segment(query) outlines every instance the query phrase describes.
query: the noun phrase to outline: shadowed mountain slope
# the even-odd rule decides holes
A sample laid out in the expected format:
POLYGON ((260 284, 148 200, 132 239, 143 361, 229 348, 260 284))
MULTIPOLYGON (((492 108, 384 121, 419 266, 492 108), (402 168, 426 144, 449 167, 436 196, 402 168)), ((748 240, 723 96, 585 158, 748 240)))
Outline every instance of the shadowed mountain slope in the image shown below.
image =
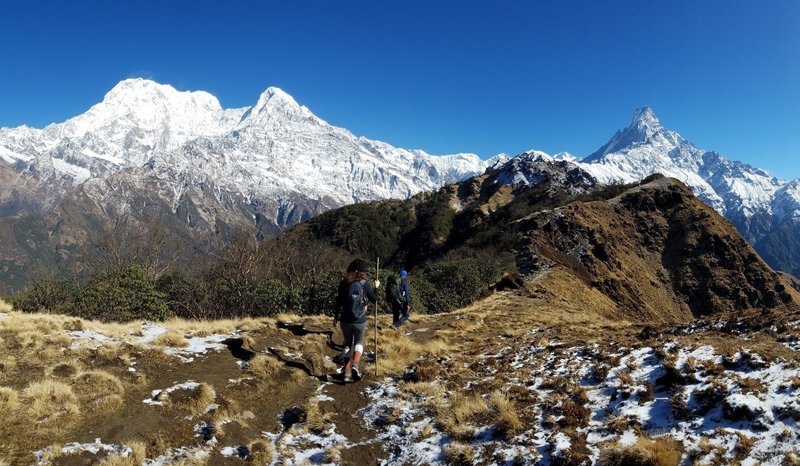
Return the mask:
POLYGON ((634 321, 679 322, 709 315, 731 317, 738 312, 753 317, 780 315, 795 309, 797 304, 793 290, 759 257, 729 222, 696 198, 684 184, 674 179, 662 178, 644 185, 631 188, 620 195, 605 201, 575 202, 560 208, 533 214, 515 223, 527 238, 520 244, 537 272, 558 268, 568 271, 571 286, 578 288, 570 294, 578 307, 585 296, 602 295, 601 299, 586 299, 586 304, 593 304, 605 315, 634 321))
POLYGON ((797 293, 756 254, 731 223, 693 195, 685 185, 676 179, 651 177, 645 183, 598 188, 593 178, 569 162, 531 158, 525 165, 526 171, 544 163, 546 176, 536 177, 536 182, 508 184, 507 165, 457 184, 401 202, 362 204, 328 212, 293 230, 291 234, 310 234, 352 254, 386 259, 389 267, 425 268, 443 258, 479 255, 508 259, 506 265, 526 275, 545 276, 543 292, 557 295, 580 312, 595 312, 609 318, 653 323, 686 322, 698 317, 743 315, 756 320, 791 314, 797 309, 797 293))

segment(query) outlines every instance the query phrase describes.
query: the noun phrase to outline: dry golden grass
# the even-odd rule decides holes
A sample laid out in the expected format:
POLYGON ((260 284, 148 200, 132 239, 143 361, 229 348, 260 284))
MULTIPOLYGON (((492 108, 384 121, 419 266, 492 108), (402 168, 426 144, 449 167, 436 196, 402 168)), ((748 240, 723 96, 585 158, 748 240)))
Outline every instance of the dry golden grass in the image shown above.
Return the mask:
POLYGON ((122 323, 104 322, 92 320, 84 320, 82 325, 83 325, 84 330, 96 332, 113 339, 121 340, 128 339, 140 332, 142 327, 141 323, 137 322, 122 323))
POLYGON ((306 405, 306 417, 305 426, 308 432, 316 434, 322 434, 328 427, 330 423, 330 416, 322 411, 319 405, 319 400, 315 397, 309 399, 306 405))
POLYGON ((45 344, 45 334, 38 330, 26 329, 14 334, 13 338, 9 338, 9 345, 11 349, 24 351, 37 352, 43 348, 45 344))
POLYGON ((215 334, 229 334, 236 330, 240 321, 239 319, 211 320, 212 321, 200 320, 188 321, 182 319, 174 318, 158 324, 170 330, 184 334, 189 334, 200 337, 215 334))
POLYGON ((157 337, 152 341, 153 344, 160 347, 173 347, 180 348, 188 346, 188 342, 185 337, 183 332, 172 330, 168 330, 167 332, 163 333, 157 337))
POLYGON ((247 372, 261 382, 272 381, 284 366, 284 364, 275 357, 267 354, 257 354, 247 363, 246 370, 247 372))
POLYGON ((570 399, 564 399, 558 409, 558 412, 563 416, 559 421, 559 425, 563 428, 571 428, 584 427, 588 426, 591 414, 591 410, 581 405, 570 399))
POLYGON ((444 455, 446 463, 451 465, 464 466, 472 465, 475 459, 474 450, 468 445, 458 442, 454 442, 444 447, 444 455))
POLYGON ((436 422, 440 429, 448 433, 456 439, 468 441, 473 437, 476 429, 475 422, 481 417, 485 417, 489 412, 489 407, 484 399, 478 394, 467 395, 457 392, 451 395, 447 403, 440 399, 437 407, 436 405, 436 422))
POLYGON ((435 338, 424 343, 417 342, 405 335, 394 330, 382 330, 379 336, 379 369, 382 375, 391 374, 402 374, 408 366, 419 358, 424 356, 426 361, 433 363, 436 357, 450 352, 454 348, 441 338, 435 338))
POLYGON ((425 408, 429 409, 438 410, 446 404, 445 398, 446 388, 442 385, 425 382, 419 382, 415 383, 407 383, 402 386, 402 396, 425 408))
MULTIPOLYGON (((797 390, 799 387, 800 389, 800 377, 797 376, 793 376, 790 381, 791 387, 792 389, 797 390)), ((1 370, 0 368, 0 372, 1 374, 1 370)))
POLYGON ((343 448, 340 444, 327 449, 325 453, 323 458, 323 462, 326 463, 340 464, 342 460, 341 459, 341 453, 343 448))
POLYGON ((93 411, 102 412, 112 411, 118 408, 122 405, 123 401, 122 397, 125 391, 122 383, 116 376, 104 371, 96 370, 98 371, 81 372, 72 379, 72 386, 83 406, 89 408, 93 411))
POLYGON ((1 299, 0 300, 0 313, 10 313, 13 309, 12 305, 7 303, 1 299))
POLYGON ((738 438, 737 444, 735 448, 735 459, 740 461, 747 458, 754 445, 754 442, 751 437, 747 437, 747 436, 739 432, 734 432, 738 438))
POLYGON ((507 440, 523 431, 524 425, 517 414, 519 411, 514 402, 508 398, 506 394, 499 392, 494 392, 489 398, 489 402, 494 420, 495 430, 496 433, 507 440))
POLYGON ((786 466, 800 466, 800 454, 797 452, 789 452, 784 455, 782 464, 786 466))
POLYGON ((21 398, 24 413, 29 420, 44 428, 51 428, 57 430, 65 429, 76 422, 80 414, 80 410, 77 397, 70 386, 60 381, 45 380, 31 383, 23 390, 21 398))
POLYGON ((657 438, 641 438, 633 445, 626 446, 616 443, 601 451, 598 464, 602 466, 623 466, 632 465, 657 466, 679 466, 683 452, 681 444, 669 437, 659 437, 657 438))
POLYGON ((260 333, 272 328, 274 326, 274 322, 269 321, 265 319, 246 318, 237 323, 237 328, 242 331, 250 333, 260 333))
POLYGON ((640 420, 635 415, 628 415, 626 416, 618 416, 608 421, 604 425, 605 428, 617 434, 621 434, 628 430, 633 430, 637 435, 642 436, 642 426, 640 420))
POLYGON ((99 462, 97 466, 137 466, 143 464, 146 457, 146 448, 144 444, 140 442, 133 442, 126 445, 131 451, 125 456, 118 454, 111 454, 99 462))
POLYGON ((617 378, 619 379, 620 385, 618 385, 622 388, 626 387, 630 387, 634 385, 634 381, 631 373, 629 369, 625 368, 626 369, 621 369, 616 372, 617 378))
POLYGON ((19 395, 17 391, 9 387, 0 387, 0 419, 7 420, 3 418, 7 416, 10 418, 19 408, 19 395))
POLYGON ((768 388, 759 380, 755 378, 749 377, 735 377, 736 382, 743 393, 756 395, 766 393, 768 388))
POLYGON ((0 380, 9 375, 14 371, 17 366, 17 361, 13 356, 9 355, 0 356, 0 380))
POLYGON ((82 366, 77 359, 69 359, 69 360, 58 362, 46 368, 44 374, 49 377, 64 379, 70 379, 82 370, 82 366))
POLYGON ((250 454, 250 462, 261 465, 266 464, 271 464, 274 456, 274 449, 272 443, 265 439, 259 439, 250 443, 248 447, 250 454))
POLYGON ((213 387, 206 383, 201 383, 196 388, 180 388, 169 393, 165 402, 165 407, 172 408, 184 409, 194 413, 198 413, 203 411, 216 399, 216 393, 213 387))

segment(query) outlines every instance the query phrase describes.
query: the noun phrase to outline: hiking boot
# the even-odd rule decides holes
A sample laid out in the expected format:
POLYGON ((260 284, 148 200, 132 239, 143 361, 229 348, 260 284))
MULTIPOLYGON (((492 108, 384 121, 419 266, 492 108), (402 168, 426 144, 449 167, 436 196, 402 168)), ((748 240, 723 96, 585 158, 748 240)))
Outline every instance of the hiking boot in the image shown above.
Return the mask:
POLYGON ((352 379, 357 381, 361 379, 362 375, 360 371, 359 363, 355 362, 352 366, 351 373, 351 377, 352 379))
POLYGON ((343 377, 343 381, 346 382, 351 382, 352 380, 351 370, 349 370, 345 369, 344 372, 343 377))

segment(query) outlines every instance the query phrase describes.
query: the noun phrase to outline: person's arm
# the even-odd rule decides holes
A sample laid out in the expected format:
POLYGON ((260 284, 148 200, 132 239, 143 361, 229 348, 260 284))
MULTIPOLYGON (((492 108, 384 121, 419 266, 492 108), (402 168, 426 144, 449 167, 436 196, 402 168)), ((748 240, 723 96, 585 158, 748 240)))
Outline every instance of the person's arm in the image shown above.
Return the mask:
MULTIPOLYGON (((364 289, 365 295, 370 302, 375 303, 377 302, 377 297, 376 290, 369 281, 364 280, 364 289)), ((376 280, 376 284, 379 288, 380 282, 376 280)))
POLYGON ((333 311, 334 326, 338 323, 344 303, 346 292, 345 288, 345 283, 343 280, 339 285, 337 297, 335 307, 333 311))
POLYGON ((407 281, 403 279, 402 283, 403 291, 406 303, 410 308, 411 302, 410 293, 410 289, 407 281))

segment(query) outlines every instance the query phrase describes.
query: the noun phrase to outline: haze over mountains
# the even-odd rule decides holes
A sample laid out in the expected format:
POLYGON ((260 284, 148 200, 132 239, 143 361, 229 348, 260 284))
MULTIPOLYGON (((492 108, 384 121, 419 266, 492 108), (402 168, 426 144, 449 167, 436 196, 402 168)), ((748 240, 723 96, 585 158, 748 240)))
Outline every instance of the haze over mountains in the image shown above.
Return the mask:
MULTIPOLYGON (((169 86, 142 79, 120 81, 95 107, 65 122, 38 129, 26 127, 0 129, 0 262, 8 286, 22 285, 26 267, 35 262, 56 265, 68 263, 99 232, 121 222, 132 227, 156 219, 174 234, 194 245, 208 243, 210 237, 227 238, 236 229, 256 227, 262 236, 272 234, 334 207, 376 199, 403 198, 473 176, 507 159, 503 154, 485 161, 472 154, 433 156, 366 139, 324 122, 278 88, 268 88, 251 108, 223 109, 215 97, 205 92, 180 92, 169 86)), ((700 198, 731 220, 773 268, 800 273, 800 238, 795 227, 800 220, 800 180, 788 182, 713 152, 699 149, 676 133, 662 127, 652 110, 645 108, 637 111, 631 124, 583 162, 576 162, 574 178, 602 183, 631 182, 656 172, 683 180, 700 198)), ((499 182, 534 184, 536 179, 519 170, 530 165, 512 158, 503 169, 499 182)), ((554 156, 530 151, 522 157, 539 160, 543 165, 572 163, 576 159, 565 153, 554 156)))

